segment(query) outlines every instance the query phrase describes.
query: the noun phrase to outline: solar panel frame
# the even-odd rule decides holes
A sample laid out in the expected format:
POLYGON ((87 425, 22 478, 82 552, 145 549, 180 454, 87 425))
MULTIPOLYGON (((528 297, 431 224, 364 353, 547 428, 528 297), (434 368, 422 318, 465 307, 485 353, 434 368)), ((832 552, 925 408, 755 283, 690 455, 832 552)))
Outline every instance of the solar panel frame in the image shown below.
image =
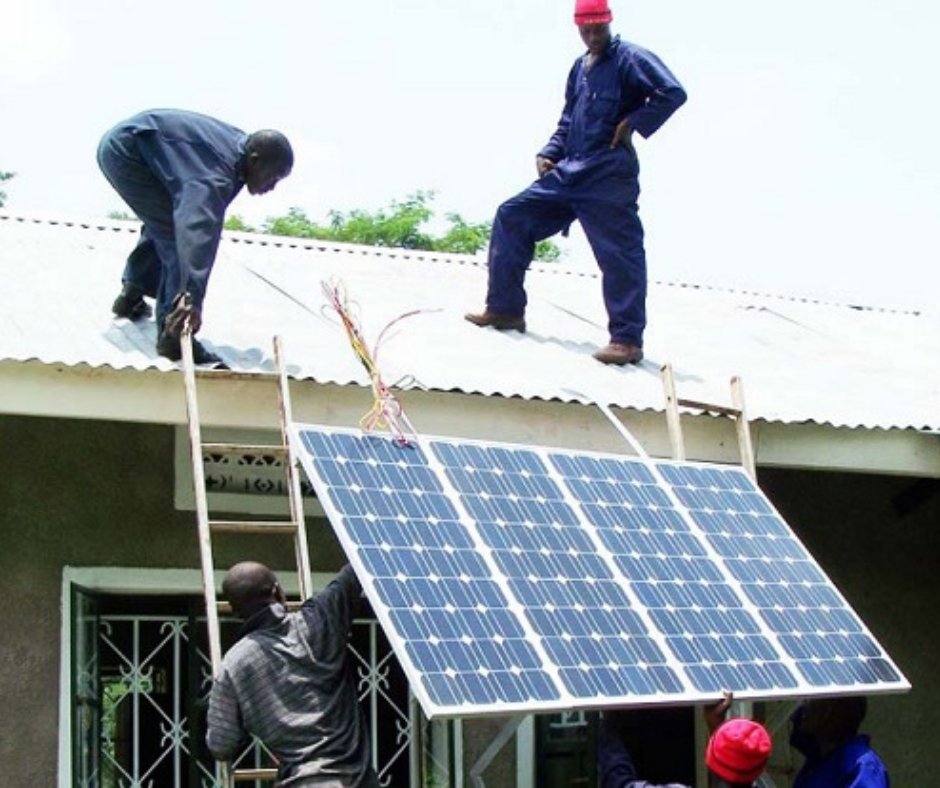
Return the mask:
POLYGON ((739 467, 425 436, 419 447, 403 450, 388 436, 364 436, 357 430, 294 423, 290 439, 426 715, 433 718, 713 701, 727 687, 743 700, 906 691, 911 686, 772 505, 739 467), (769 557, 736 553, 724 528, 749 525, 782 531, 779 540, 746 535, 744 544, 757 549, 779 541, 789 553, 780 558, 787 567, 798 560, 818 571, 829 607, 848 611, 855 629, 855 641, 832 632, 787 639, 780 630, 789 618, 773 615, 788 583, 767 584, 745 575, 751 561, 769 557), (884 670, 874 681, 827 681, 846 660, 839 652, 870 650, 884 670), (713 491, 680 482, 699 474, 728 474, 725 498, 741 504, 731 513, 708 507, 713 491), (303 435, 342 438, 353 457, 315 457, 303 435), (695 579, 643 584, 632 575, 639 565, 652 572, 677 574, 676 561, 695 579), (625 551, 622 528, 628 504, 643 513, 644 525, 630 532, 634 556, 625 551), (813 674, 811 651, 824 645, 835 655, 813 674), (580 464, 608 475, 580 480, 564 468, 580 464), (573 589, 587 596, 592 605, 557 606, 556 600, 572 599, 573 589), (721 663, 730 643, 750 661, 721 663), (653 552, 664 544, 686 552, 675 556, 653 552), (700 631, 717 622, 728 631, 720 636, 700 631), (441 588, 466 607, 442 602, 441 588), (611 472, 643 479, 614 478, 611 472), (618 517, 604 519, 605 507, 618 517), (461 630, 461 638, 441 638, 461 630), (650 599, 670 600, 657 607, 650 599), (566 541, 551 543, 560 532, 566 541))

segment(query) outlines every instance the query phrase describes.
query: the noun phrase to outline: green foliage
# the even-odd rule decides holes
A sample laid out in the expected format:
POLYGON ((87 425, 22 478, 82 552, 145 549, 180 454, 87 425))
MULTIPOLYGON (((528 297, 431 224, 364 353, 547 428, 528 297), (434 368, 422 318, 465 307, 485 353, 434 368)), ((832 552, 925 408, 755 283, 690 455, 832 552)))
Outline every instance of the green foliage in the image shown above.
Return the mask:
POLYGON ((263 233, 282 236, 325 239, 329 237, 329 229, 320 227, 311 221, 303 210, 295 207, 290 208, 287 215, 278 217, 268 217, 262 228, 263 233))
MULTIPOLYGON (((0 171, 0 183, 7 181, 14 177, 15 173, 9 172, 0 171)), ((0 190, 0 207, 4 207, 7 196, 5 191, 0 190)))
POLYGON ((248 232, 256 232, 255 228, 244 221, 242 217, 236 214, 233 214, 224 221, 224 229, 233 231, 248 232))
MULTIPOLYGON (((322 225, 311 220, 301 208, 291 208, 287 215, 268 218, 261 231, 268 234, 353 243, 374 246, 470 254, 475 254, 485 249, 491 235, 491 223, 469 223, 457 213, 445 214, 446 225, 441 235, 433 236, 424 227, 435 216, 431 206, 435 193, 427 191, 418 191, 402 201, 392 201, 389 206, 374 212, 358 209, 345 212, 332 210, 328 215, 328 224, 322 225)), ((536 247, 536 260, 553 261, 560 258, 562 252, 552 241, 543 241, 536 247)))
POLYGON ((547 239, 537 242, 535 249, 534 259, 541 262, 556 262, 562 257, 562 250, 552 241, 547 239))
POLYGON ((333 232, 332 240, 386 247, 429 250, 434 248, 434 242, 430 235, 422 231, 422 226, 434 215, 428 204, 433 198, 433 193, 419 191, 402 202, 392 201, 388 209, 380 209, 374 213, 359 209, 347 213, 330 211, 330 225, 333 232))
POLYGON ((136 217, 125 211, 117 210, 108 211, 107 218, 118 221, 136 221, 136 217))
POLYGON ((433 249, 433 239, 420 229, 433 215, 428 204, 433 197, 430 193, 418 192, 401 202, 393 201, 387 209, 381 209, 374 213, 359 209, 346 212, 330 211, 328 225, 314 223, 301 208, 291 208, 286 216, 268 218, 263 227, 263 232, 270 234, 346 242, 375 246, 416 249, 433 249))
POLYGON ((475 254, 486 247, 491 233, 491 224, 487 222, 481 223, 467 223, 459 214, 450 213, 445 216, 449 226, 441 237, 434 240, 434 250, 439 251, 466 254, 475 254))

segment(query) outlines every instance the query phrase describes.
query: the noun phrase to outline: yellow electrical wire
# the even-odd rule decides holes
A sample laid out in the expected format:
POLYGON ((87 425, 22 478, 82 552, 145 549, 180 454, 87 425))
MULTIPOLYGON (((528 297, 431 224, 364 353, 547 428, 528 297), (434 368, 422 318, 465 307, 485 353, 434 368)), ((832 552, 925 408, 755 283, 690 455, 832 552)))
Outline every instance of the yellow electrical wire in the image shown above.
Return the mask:
POLYGON ((366 433, 378 430, 387 430, 393 433, 398 441, 403 444, 411 443, 408 436, 414 434, 400 403, 383 380, 376 361, 381 344, 388 330, 402 319, 419 313, 423 310, 415 310, 401 315, 388 323, 380 333, 374 349, 370 350, 362 334, 357 314, 357 305, 349 301, 343 283, 335 279, 331 283, 323 282, 322 287, 329 306, 338 316, 355 355, 363 366, 369 376, 373 394, 373 405, 360 421, 360 428, 366 433))

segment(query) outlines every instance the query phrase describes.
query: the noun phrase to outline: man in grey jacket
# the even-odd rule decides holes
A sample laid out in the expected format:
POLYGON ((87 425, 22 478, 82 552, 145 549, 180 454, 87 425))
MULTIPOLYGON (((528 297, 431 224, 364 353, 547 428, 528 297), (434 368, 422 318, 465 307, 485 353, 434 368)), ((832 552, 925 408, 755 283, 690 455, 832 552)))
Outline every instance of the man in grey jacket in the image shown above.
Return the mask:
POLYGON ((358 702, 355 677, 347 647, 355 601, 361 596, 361 587, 351 567, 347 565, 323 591, 307 600, 298 612, 287 613, 284 593, 274 573, 261 563, 245 562, 232 566, 223 583, 223 595, 244 622, 239 640, 226 654, 210 695, 207 738, 209 749, 218 760, 231 761, 247 741, 248 733, 257 737, 276 755, 279 765, 278 785, 296 788, 377 788, 376 776, 370 762, 370 746, 358 702))

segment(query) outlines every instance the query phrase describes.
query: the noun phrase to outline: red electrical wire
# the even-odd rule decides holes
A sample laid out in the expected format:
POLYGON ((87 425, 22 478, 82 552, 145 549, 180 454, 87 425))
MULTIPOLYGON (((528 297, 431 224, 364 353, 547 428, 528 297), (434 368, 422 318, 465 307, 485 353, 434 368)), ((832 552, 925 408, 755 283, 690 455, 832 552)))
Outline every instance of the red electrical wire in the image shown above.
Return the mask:
POLYGON ((356 356, 369 375, 374 398, 373 406, 360 421, 360 426, 365 433, 383 429, 390 431, 401 445, 409 445, 415 433, 400 403, 383 380, 377 364, 378 352, 389 329, 403 319, 419 314, 424 310, 413 310, 403 314, 388 323, 381 331, 371 352, 364 338, 355 312, 357 305, 349 301, 342 283, 334 280, 330 283, 322 282, 323 291, 329 306, 338 316, 356 356))

